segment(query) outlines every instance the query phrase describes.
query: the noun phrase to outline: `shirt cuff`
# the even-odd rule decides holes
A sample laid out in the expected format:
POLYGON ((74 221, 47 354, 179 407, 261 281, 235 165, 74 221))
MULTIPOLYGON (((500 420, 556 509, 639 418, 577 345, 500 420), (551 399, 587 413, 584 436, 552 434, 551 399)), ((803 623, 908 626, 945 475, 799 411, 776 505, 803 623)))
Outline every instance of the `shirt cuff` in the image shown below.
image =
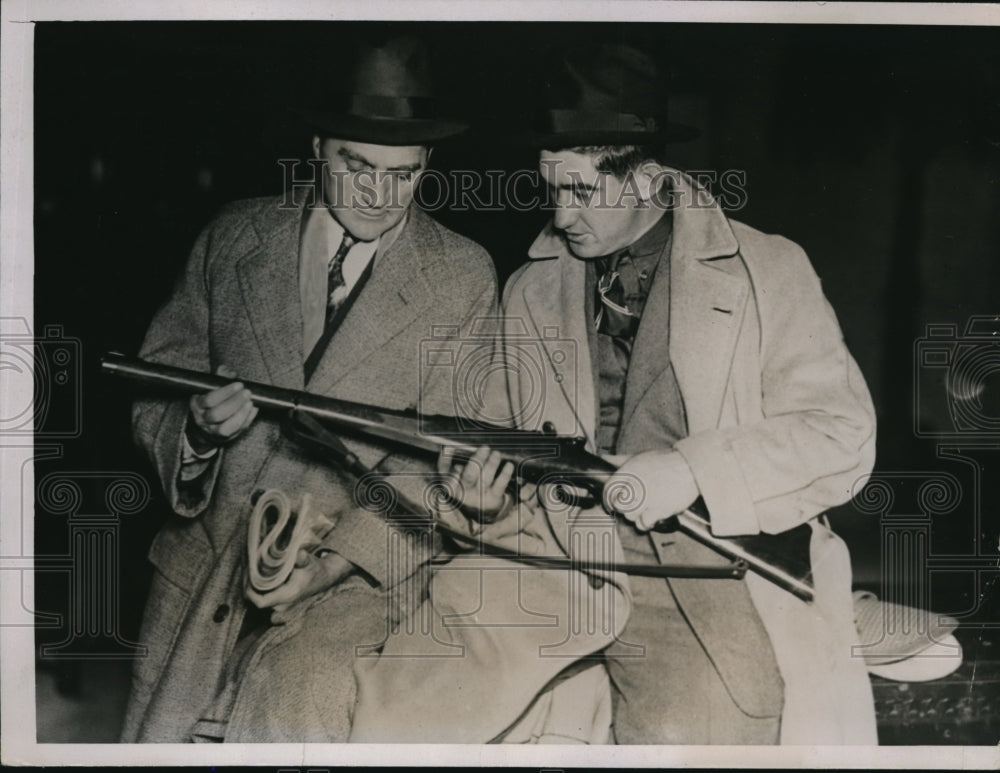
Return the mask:
POLYGON ((189 441, 186 432, 182 435, 182 455, 181 462, 185 465, 211 459, 218 453, 218 447, 211 447, 208 451, 200 453, 194 450, 189 441))
POLYGON ((185 431, 182 435, 181 464, 179 476, 181 482, 190 482, 201 476, 210 465, 211 460, 218 454, 219 449, 215 447, 205 452, 199 453, 192 448, 185 431))

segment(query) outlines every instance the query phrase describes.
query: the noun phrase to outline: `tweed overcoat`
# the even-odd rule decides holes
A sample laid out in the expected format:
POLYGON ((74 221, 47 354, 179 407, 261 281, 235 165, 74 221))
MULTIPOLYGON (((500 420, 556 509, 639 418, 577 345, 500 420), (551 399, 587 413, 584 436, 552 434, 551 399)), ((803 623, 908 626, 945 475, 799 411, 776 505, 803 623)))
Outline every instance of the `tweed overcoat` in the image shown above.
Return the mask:
MULTIPOLYGON (((686 411, 689 435, 674 446, 687 460, 709 511, 716 536, 778 533, 808 521, 813 529, 811 552, 817 599, 809 605, 753 574, 741 582, 671 578, 671 590, 737 705, 750 716, 781 716, 781 743, 875 743, 874 709, 862 658, 851 657, 856 638, 852 613, 850 565, 845 544, 821 523, 822 511, 847 501, 862 486, 874 463, 875 414, 864 379, 845 346, 835 315, 803 250, 783 237, 765 234, 728 219, 710 195, 687 176, 672 169, 676 205, 668 284, 654 279, 630 360, 618 451, 629 454, 668 446, 662 425, 667 366, 672 362, 686 411), (782 679, 766 678, 776 664, 782 679)), ((585 267, 550 224, 530 247, 531 260, 512 277, 504 291, 504 359, 513 414, 525 428, 538 429, 547 421, 561 434, 582 434, 594 450, 597 407, 589 327, 584 310, 585 267)), ((684 535, 654 534, 655 550, 663 563, 707 563, 715 555, 684 535)))
MULTIPOLYGON (((178 482, 188 399, 137 401, 133 418, 134 437, 155 466, 173 513, 153 542, 148 556, 156 569, 140 636, 149 653, 136 663, 122 741, 184 742, 219 688, 245 613, 244 586, 247 525, 253 491, 278 487, 295 501, 306 491, 337 523, 325 541, 382 588, 387 582, 388 529, 382 518, 357 506, 351 496, 353 482, 345 474, 308 456, 281 432, 279 418, 261 413, 245 433, 221 450, 207 471, 192 484, 178 482)), ((420 409, 429 413, 453 414, 451 367, 422 367, 421 350, 428 341, 438 351, 475 339, 478 321, 495 314, 496 286, 492 261, 482 248, 443 227, 414 205, 398 238, 378 258, 371 276, 327 348, 308 385, 309 392, 392 409, 420 409)), ((263 198, 230 204, 201 234, 173 294, 154 317, 141 351, 142 358, 209 372, 223 362, 236 370, 240 378, 304 390, 303 328, 298 279, 299 241, 308 194, 296 192, 293 199, 263 198)), ((384 448, 343 438, 365 464, 392 468, 393 460, 384 448)))

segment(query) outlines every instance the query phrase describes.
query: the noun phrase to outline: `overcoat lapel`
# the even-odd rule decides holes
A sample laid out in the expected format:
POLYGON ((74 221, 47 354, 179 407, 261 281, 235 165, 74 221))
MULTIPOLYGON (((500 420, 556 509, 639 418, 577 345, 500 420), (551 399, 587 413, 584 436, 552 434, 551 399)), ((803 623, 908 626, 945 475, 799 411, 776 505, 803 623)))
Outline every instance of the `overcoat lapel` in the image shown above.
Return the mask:
POLYGON ((677 173, 674 187, 678 208, 675 212, 668 273, 657 271, 631 356, 623 414, 623 431, 661 374, 672 363, 684 403, 690 433, 716 428, 718 421, 749 289, 743 277, 731 272, 738 262, 730 260, 738 253, 738 244, 729 225, 717 207, 707 207, 701 197, 708 194, 693 188, 686 177, 677 173))
POLYGON ((670 328, 669 318, 672 306, 670 294, 671 254, 660 256, 660 265, 655 273, 629 360, 621 422, 622 426, 622 436, 637 407, 646 395, 650 387, 670 364, 667 333, 670 328))
MULTIPOLYGON (((657 271, 631 357, 623 415, 623 432, 666 367, 672 362, 682 396, 691 433, 717 427, 739 329, 748 297, 748 286, 731 259, 738 254, 738 243, 722 212, 706 203, 703 190, 695 189, 684 175, 675 172, 676 201, 669 276, 657 271)), ((592 441, 596 411, 596 388, 593 377, 584 300, 585 286, 585 262, 573 256, 550 223, 534 242, 528 254, 531 259, 556 258, 545 263, 546 272, 524 290, 525 308, 549 355, 547 364, 551 374, 556 368, 550 355, 554 339, 543 334, 548 328, 576 341, 578 356, 575 378, 557 380, 563 396, 575 412, 581 428, 592 441)))
MULTIPOLYGON (((309 383, 309 391, 323 394, 411 323, 435 301, 434 289, 424 276, 423 269, 427 261, 434 260, 443 247, 423 212, 413 207, 408 214, 409 219, 396 240, 379 259, 368 281, 328 345, 309 383)), ((272 382, 276 385, 300 390, 304 388, 302 337, 303 323, 298 281, 300 236, 304 207, 309 203, 305 194, 299 196, 294 208, 271 207, 256 222, 249 238, 255 239, 237 265, 241 292, 254 335, 272 382)))
POLYGON ((302 318, 298 281, 299 237, 304 202, 293 208, 280 208, 276 200, 254 225, 256 244, 236 265, 245 308, 262 357, 273 384, 286 388, 303 389, 302 318))
MULTIPOLYGON (((673 285, 669 327, 669 359, 673 365, 684 404, 690 434, 717 427, 735 346, 747 299, 747 287, 738 277, 727 274, 709 262, 686 262, 680 259, 671 278, 673 285)), ((649 356, 648 360, 661 372, 667 365, 667 352, 662 352, 659 357, 649 356)), ((661 327, 656 342, 664 341, 661 327)), ((637 394, 632 405, 636 405, 643 395, 637 394)), ((646 357, 645 352, 639 351, 640 356, 646 357)))
POLYGON ((540 364, 549 376, 547 383, 559 387, 550 390, 554 398, 562 397, 561 411, 551 404, 546 405, 545 415, 565 414, 565 421, 555 420, 559 434, 579 434, 585 436, 590 447, 594 451, 596 396, 584 299, 586 283, 586 263, 569 253, 564 241, 549 224, 529 250, 529 257, 535 259, 556 257, 543 262, 544 272, 524 290, 524 308, 547 360, 540 364), (564 357, 565 341, 571 341, 575 352, 575 362, 567 362, 564 357))
POLYGON ((309 383, 309 391, 321 394, 329 394, 336 384, 415 320, 435 302, 436 293, 424 274, 425 262, 433 260, 443 249, 440 239, 429 226, 426 215, 414 206, 408 215, 409 219, 396 240, 379 258, 368 281, 362 289, 351 309, 330 341, 309 383))

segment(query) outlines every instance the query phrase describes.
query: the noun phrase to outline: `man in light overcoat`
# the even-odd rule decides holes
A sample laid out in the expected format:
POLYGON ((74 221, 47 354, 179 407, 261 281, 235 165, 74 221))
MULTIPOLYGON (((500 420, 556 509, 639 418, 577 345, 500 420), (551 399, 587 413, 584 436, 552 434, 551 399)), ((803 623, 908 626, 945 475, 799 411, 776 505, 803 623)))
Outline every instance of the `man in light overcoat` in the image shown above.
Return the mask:
MULTIPOLYGON (((624 46, 599 46, 568 56, 546 95, 531 135, 552 200, 553 216, 504 290, 500 373, 506 374, 507 412, 521 428, 584 436, 587 449, 620 465, 594 514, 619 513, 616 538, 627 562, 710 566, 728 561, 686 533, 669 529, 673 516, 703 499, 715 538, 777 534, 808 523, 814 599, 808 603, 751 571, 743 580, 630 576, 630 614, 623 632, 603 651, 613 699, 613 739, 626 744, 876 744, 873 700, 865 663, 852 649, 857 642, 852 606, 850 563, 845 544, 826 526, 823 511, 845 502, 862 486, 874 463, 875 417, 869 393, 806 255, 796 244, 731 220, 704 187, 666 163, 664 149, 691 133, 666 121, 665 95, 655 62, 643 52, 624 46)), ((570 707, 583 722, 589 714, 580 689, 570 707)), ((568 679, 552 692, 571 690, 568 679)))

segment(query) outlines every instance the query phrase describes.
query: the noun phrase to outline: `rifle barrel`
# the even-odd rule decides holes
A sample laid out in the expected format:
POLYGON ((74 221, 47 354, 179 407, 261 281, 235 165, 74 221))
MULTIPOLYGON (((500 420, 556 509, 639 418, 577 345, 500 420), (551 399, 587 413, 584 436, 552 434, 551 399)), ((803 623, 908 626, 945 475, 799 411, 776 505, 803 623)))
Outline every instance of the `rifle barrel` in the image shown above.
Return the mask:
POLYGON ((536 476, 555 475, 589 489, 593 493, 599 493, 606 478, 614 472, 615 467, 599 457, 586 453, 575 438, 498 426, 479 422, 463 427, 455 417, 419 415, 411 411, 397 411, 364 405, 258 382, 230 378, 151 362, 114 353, 103 356, 101 363, 103 371, 154 387, 189 393, 211 391, 238 380, 250 391, 253 403, 260 408, 290 412, 296 410, 344 430, 380 439, 436 455, 444 446, 453 449, 457 459, 468 459, 481 445, 489 445, 512 457, 521 472, 528 472, 536 476))
MULTIPOLYGON (((450 416, 421 417, 414 413, 381 409, 263 383, 238 379, 250 391, 253 403, 261 408, 288 411, 297 410, 346 430, 435 454, 443 447, 451 447, 459 458, 469 458, 480 445, 490 445, 511 455, 521 473, 533 474, 535 478, 551 476, 585 488, 599 497, 605 481, 616 467, 585 450, 572 438, 477 423, 474 432, 463 428, 450 416)), ((712 535, 707 517, 689 509, 676 516, 679 530, 735 561, 746 563, 750 569, 808 602, 813 598, 808 548, 811 531, 807 523, 779 535, 759 535, 723 539, 712 535)), ((190 393, 210 391, 234 382, 231 378, 156 363, 112 353, 101 358, 102 371, 152 386, 190 393)))
MULTIPOLYGON (((370 407, 264 383, 226 377, 147 361, 118 354, 108 354, 101 358, 101 367, 104 372, 123 377, 150 386, 188 393, 196 393, 214 390, 239 380, 250 392, 253 404, 259 408, 286 411, 299 410, 316 418, 387 440, 403 443, 436 453, 442 444, 417 431, 419 425, 412 416, 386 410, 375 411, 370 407), (385 421, 391 415, 393 424, 385 421)), ((442 443, 462 447, 460 443, 442 438, 442 443)))

